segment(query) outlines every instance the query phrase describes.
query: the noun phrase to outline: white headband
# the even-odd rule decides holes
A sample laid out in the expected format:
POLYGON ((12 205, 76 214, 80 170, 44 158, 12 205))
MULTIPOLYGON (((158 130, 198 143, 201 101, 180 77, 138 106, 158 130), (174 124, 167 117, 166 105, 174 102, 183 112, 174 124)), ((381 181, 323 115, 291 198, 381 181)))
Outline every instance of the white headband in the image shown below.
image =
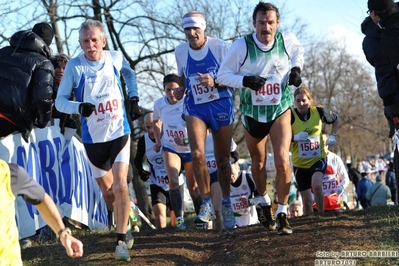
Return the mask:
POLYGON ((201 17, 186 17, 182 19, 182 25, 183 29, 187 28, 192 27, 200 28, 204 30, 206 29, 206 24, 205 20, 201 17))

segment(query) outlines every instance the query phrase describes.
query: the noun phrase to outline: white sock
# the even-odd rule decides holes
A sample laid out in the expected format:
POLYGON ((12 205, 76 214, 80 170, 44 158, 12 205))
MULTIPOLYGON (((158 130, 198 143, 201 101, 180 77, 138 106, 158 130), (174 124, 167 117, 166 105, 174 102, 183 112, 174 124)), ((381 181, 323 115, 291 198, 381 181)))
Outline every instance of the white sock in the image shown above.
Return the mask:
POLYGON ((270 206, 271 204, 271 200, 268 194, 266 192, 266 194, 262 196, 266 204, 266 206, 270 206))
POLYGON ((278 207, 276 213, 276 218, 279 213, 283 213, 287 214, 287 204, 284 204, 278 203, 278 207))

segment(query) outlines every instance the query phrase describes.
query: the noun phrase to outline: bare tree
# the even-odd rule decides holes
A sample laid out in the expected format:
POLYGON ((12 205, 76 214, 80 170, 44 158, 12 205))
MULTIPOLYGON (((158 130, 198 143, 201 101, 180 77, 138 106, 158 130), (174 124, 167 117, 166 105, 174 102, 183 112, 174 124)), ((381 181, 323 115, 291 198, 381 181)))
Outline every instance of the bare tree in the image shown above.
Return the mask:
MULTIPOLYGON (((0 25, 4 30, 1 34, 1 44, 5 44, 9 37, 18 30, 31 28, 35 22, 51 22, 56 34, 55 39, 56 53, 62 52, 74 56, 81 52, 78 41, 78 30, 81 23, 88 18, 98 19, 106 25, 109 49, 122 51, 136 73, 139 89, 141 105, 150 110, 154 101, 163 95, 162 79, 165 74, 176 72, 174 48, 186 40, 181 25, 181 17, 190 10, 197 10, 203 13, 207 21, 206 34, 231 42, 253 31, 252 14, 255 3, 247 1, 231 0, 206 0, 202 1, 184 0, 157 1, 153 0, 79 0, 75 1, 59 0, 21 0, 16 3, 3 1, 0 5, 0 25)), ((317 101, 327 108, 336 111, 340 116, 341 121, 338 133, 338 146, 334 148, 343 156, 362 157, 369 152, 381 150, 382 143, 387 143, 387 125, 382 113, 381 103, 375 89, 374 74, 370 73, 343 48, 338 48, 332 43, 315 42, 315 38, 306 34, 307 25, 295 18, 291 24, 286 24, 285 18, 295 16, 285 1, 279 8, 281 17, 280 26, 281 31, 287 30, 296 34, 306 48, 305 58, 306 62, 303 74, 304 81, 311 89, 317 101)), ((239 100, 236 96, 236 117, 234 127, 234 138, 241 148, 241 156, 247 156, 242 125, 240 121, 240 113, 238 109, 239 100)), ((134 148, 137 139, 144 133, 142 120, 134 124, 132 138, 134 148)))
MULTIPOLYGON (((98 19, 106 23, 109 40, 109 48, 122 51, 137 75, 142 105, 150 109, 154 100, 164 94, 161 82, 163 75, 176 71, 173 52, 176 45, 185 41, 181 25, 181 17, 190 10, 200 10, 207 20, 207 35, 219 37, 228 41, 232 41, 253 31, 252 16, 254 5, 249 2, 236 0, 214 1, 174 0, 170 1, 138 0, 127 1, 115 0, 81 0, 76 1, 56 0, 22 0, 16 4, 11 1, 0 4, 2 10, 0 24, 6 31, 2 32, 2 42, 4 42, 17 30, 31 28, 34 22, 45 21, 52 23, 56 33, 56 48, 58 53, 64 52, 74 56, 80 52, 77 35, 77 31, 81 22, 88 18, 98 19)), ((369 100, 376 99, 375 94, 374 86, 371 73, 367 73, 361 66, 354 65, 350 55, 344 53, 333 45, 324 44, 318 48, 307 48, 304 76, 317 99, 325 106, 340 113, 341 119, 341 127, 347 125, 367 131, 376 138, 378 129, 372 130, 370 118, 363 115, 365 109, 370 110, 377 106, 382 106, 378 102, 367 105, 369 100)), ((281 29, 292 31, 307 45, 313 38, 306 35, 306 25, 296 18, 289 26, 284 19, 293 15, 284 1, 279 7, 281 16, 281 29)), ((240 144, 243 140, 239 118, 239 112, 237 108, 235 137, 240 144)), ((143 131, 139 131, 136 139, 143 131)), ((384 119, 378 120, 385 123, 384 119)))
MULTIPOLYGON (((207 27, 206 34, 224 39, 228 41, 232 41, 253 31, 252 16, 254 5, 248 2, 236 0, 218 1, 171 0, 167 2, 150 0, 134 0, 130 1, 112 0, 80 0, 76 1, 56 0, 41 0, 40 2, 31 0, 21 0, 23 8, 15 9, 11 14, 18 18, 18 26, 27 29, 31 27, 32 21, 45 21, 50 22, 55 30, 55 41, 57 53, 65 53, 74 56, 80 53, 78 41, 78 29, 81 22, 88 18, 98 19, 107 26, 108 34, 108 43, 109 49, 120 50, 125 56, 136 73, 139 86, 141 99, 140 104, 148 108, 152 108, 152 102, 164 94, 161 82, 164 75, 175 72, 174 47, 185 40, 181 24, 181 17, 190 10, 198 10, 203 13, 207 21, 207 27)), ((10 36, 16 30, 3 27, 7 28, 10 36)), ((296 23, 297 28, 301 29, 303 27, 300 23, 296 23)), ((5 21, 10 16, 5 16, 5 21)))
POLYGON ((337 112, 340 118, 340 124, 338 134, 338 145, 332 149, 340 153, 342 157, 361 158, 367 155, 381 150, 383 143, 387 143, 388 129, 386 120, 383 114, 382 102, 378 96, 375 85, 374 76, 356 59, 345 51, 345 47, 337 47, 335 43, 329 42, 316 42, 314 46, 308 47, 306 57, 306 66, 303 72, 305 83, 311 90, 316 101, 328 109, 337 112))

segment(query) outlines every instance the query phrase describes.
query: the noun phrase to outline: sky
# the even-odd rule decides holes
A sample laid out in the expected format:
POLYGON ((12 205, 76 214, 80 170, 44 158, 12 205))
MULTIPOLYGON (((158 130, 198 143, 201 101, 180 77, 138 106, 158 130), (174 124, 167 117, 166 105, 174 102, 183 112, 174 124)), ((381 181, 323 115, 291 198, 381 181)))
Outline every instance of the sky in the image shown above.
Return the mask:
MULTIPOLYGON (((363 35, 360 30, 360 25, 366 16, 367 6, 367 0, 261 0, 267 2, 269 1, 278 7, 283 15, 281 23, 285 24, 291 17, 300 18, 302 22, 307 24, 310 31, 318 40, 323 38, 328 39, 337 39, 345 43, 350 53, 357 56, 366 63, 361 46, 363 35), (290 16, 283 16, 288 13, 290 16)), ((247 0, 251 6, 255 6, 259 0, 247 0)), ((1 3, 6 0, 0 0, 1 3)))
POLYGON ((339 41, 345 44, 349 53, 358 57, 360 61, 368 65, 362 50, 362 43, 364 35, 361 33, 360 26, 367 15, 367 0, 273 0, 269 1, 274 4, 279 8, 282 6, 287 13, 292 14, 308 25, 310 31, 318 40, 322 39, 339 41))

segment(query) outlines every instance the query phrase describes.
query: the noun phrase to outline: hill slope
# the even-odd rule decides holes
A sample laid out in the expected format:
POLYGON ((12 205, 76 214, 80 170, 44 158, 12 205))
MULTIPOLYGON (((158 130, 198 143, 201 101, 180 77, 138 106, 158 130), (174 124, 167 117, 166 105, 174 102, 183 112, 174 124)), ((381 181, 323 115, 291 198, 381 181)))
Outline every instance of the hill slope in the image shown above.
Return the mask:
MULTIPOLYGON (((346 255, 346 258, 340 257, 342 265, 389 265, 399 265, 399 208, 395 206, 388 207, 372 208, 365 210, 336 213, 325 213, 321 215, 308 216, 290 220, 295 233, 290 236, 280 236, 275 232, 267 232, 259 225, 231 230, 216 231, 212 230, 195 230, 179 231, 171 229, 161 230, 145 230, 135 235, 135 246, 130 252, 134 265, 314 265, 318 262, 327 263, 327 259, 333 259, 333 255, 346 255), (378 256, 372 259, 372 255, 378 256), (379 252, 370 253, 374 250, 379 252)), ((115 232, 94 232, 74 231, 84 244, 84 258, 73 260, 66 256, 64 249, 58 242, 34 243, 33 247, 22 250, 24 265, 122 265, 115 261, 113 257, 115 237, 115 232)))

